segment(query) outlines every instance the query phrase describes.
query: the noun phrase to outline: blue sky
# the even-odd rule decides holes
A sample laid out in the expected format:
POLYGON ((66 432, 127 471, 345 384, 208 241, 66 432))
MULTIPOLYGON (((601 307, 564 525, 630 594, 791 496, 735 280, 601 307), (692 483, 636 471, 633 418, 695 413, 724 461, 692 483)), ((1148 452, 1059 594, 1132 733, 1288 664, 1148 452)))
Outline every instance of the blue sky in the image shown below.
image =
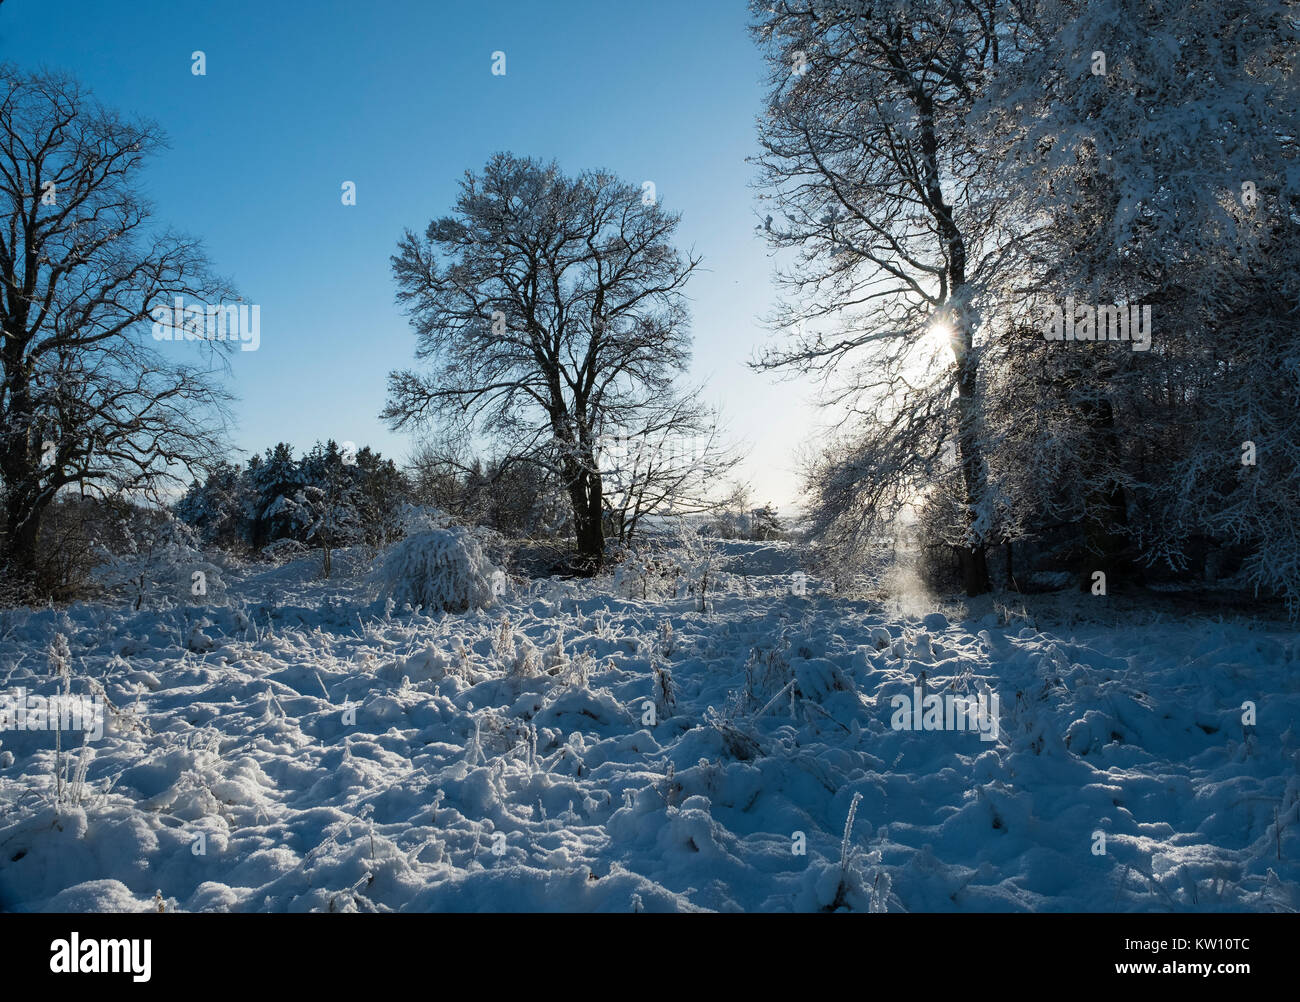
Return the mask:
POLYGON ((705 269, 689 285, 695 340, 694 379, 706 379, 732 430, 752 447, 742 475, 754 485, 756 499, 787 507, 797 499, 796 450, 812 429, 806 389, 751 372, 744 364, 767 334, 759 323, 771 304, 771 258, 755 231, 752 155, 762 92, 760 56, 748 33, 745 0, 666 0, 652 5, 586 0, 508 2, 211 0, 8 0, 0 10, 0 59, 72 72, 108 105, 158 121, 171 147, 151 163, 144 181, 162 222, 201 237, 219 272, 233 279, 246 301, 261 306, 261 348, 233 358, 237 447, 251 451, 284 440, 301 449, 326 438, 373 445, 399 461, 410 455, 412 440, 379 422, 389 370, 413 364, 414 339, 395 301, 389 261, 401 232, 449 211, 465 169, 478 170, 498 149, 557 161, 568 173, 602 166, 635 183, 653 180, 662 205, 683 214, 678 243, 703 255, 705 269), (491 75, 492 52, 506 52, 507 75, 491 75), (357 205, 341 205, 342 182, 356 182, 357 205), (205 52, 206 76, 191 73, 193 51, 205 52))

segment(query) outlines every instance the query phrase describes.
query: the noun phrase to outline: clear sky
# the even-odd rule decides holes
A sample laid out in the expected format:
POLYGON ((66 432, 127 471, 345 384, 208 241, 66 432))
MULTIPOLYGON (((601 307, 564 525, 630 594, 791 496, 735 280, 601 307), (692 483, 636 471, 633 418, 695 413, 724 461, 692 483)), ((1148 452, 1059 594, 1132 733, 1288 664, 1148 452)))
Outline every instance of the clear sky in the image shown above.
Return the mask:
POLYGON ((26 68, 59 68, 75 74, 105 104, 158 121, 171 147, 151 163, 144 182, 161 222, 201 237, 219 273, 231 277, 246 301, 261 306, 261 347, 233 358, 237 447, 255 451, 282 440, 302 449, 327 438, 372 445, 401 462, 413 443, 380 423, 388 371, 413 364, 414 339, 395 299, 389 261, 399 235, 451 210, 460 177, 500 150, 558 161, 567 173, 602 166, 637 184, 652 180, 662 205, 683 215, 678 244, 704 255, 704 269, 689 285, 695 340, 694 378, 709 381, 709 399, 722 405, 732 431, 752 447, 742 475, 754 485, 756 501, 788 507, 797 500, 796 450, 813 428, 807 389, 750 371, 744 364, 767 334, 759 323, 770 307, 772 261, 757 234, 751 165, 762 93, 760 56, 748 32, 745 0, 662 0, 654 4, 593 0, 367 0, 129 0, 7 0, 0 9, 0 57, 26 68), (506 52, 506 76, 491 75, 492 52, 506 52), (344 181, 356 182, 356 206, 340 202, 344 181), (191 73, 193 51, 205 53, 206 76, 191 73))

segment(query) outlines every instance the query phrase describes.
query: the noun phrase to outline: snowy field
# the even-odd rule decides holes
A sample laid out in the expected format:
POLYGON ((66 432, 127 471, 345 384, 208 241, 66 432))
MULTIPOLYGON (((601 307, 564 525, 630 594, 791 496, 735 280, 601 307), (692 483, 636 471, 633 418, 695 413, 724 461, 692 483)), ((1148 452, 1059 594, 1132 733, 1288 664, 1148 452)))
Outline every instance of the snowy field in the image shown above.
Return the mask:
MULTIPOLYGON (((359 553, 337 554, 334 581, 319 581, 316 557, 227 577, 226 604, 153 611, 90 605, 5 614, 0 621, 0 679, 5 693, 105 695, 110 708, 99 740, 26 729, 0 733, 0 911, 156 910, 181 911, 737 911, 1293 911, 1300 907, 1300 634, 1283 625, 1130 614, 1124 624, 1008 613, 990 601, 967 612, 836 595, 811 578, 803 596, 791 594, 797 554, 783 544, 723 543, 730 572, 712 580, 706 612, 694 596, 646 598, 626 579, 514 581, 491 607, 463 614, 410 615, 372 597, 359 553), (923 693, 997 698, 997 731, 897 729, 896 699, 923 693)), ((1068 594, 1053 607, 1088 609, 1089 594, 1068 594)))

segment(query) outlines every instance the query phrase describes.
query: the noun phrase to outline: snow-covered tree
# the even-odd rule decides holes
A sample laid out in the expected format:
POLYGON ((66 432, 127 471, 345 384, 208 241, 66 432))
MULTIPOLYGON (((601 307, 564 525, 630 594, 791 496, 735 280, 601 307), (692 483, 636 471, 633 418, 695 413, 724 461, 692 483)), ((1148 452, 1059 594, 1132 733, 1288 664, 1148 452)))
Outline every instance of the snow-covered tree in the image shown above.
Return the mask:
POLYGON ((321 548, 324 577, 329 578, 332 572, 332 554, 334 549, 358 543, 364 538, 365 532, 361 510, 364 503, 362 488, 363 471, 354 463, 347 463, 335 442, 331 440, 323 447, 318 444, 302 462, 302 475, 309 482, 294 495, 294 503, 303 513, 303 540, 321 548))
POLYGON ((553 464, 570 498, 581 570, 597 570, 604 558, 604 486, 596 455, 598 435, 608 426, 636 427, 644 410, 662 400, 688 364, 690 340, 683 290, 699 259, 681 255, 670 243, 679 220, 645 190, 602 171, 567 178, 556 167, 502 153, 494 156, 480 174, 467 173, 452 216, 433 221, 421 236, 407 231, 393 261, 401 301, 409 308, 421 358, 434 363, 432 373, 398 372, 390 377, 390 399, 384 415, 396 428, 440 416, 448 425, 473 426, 507 455, 553 464))
POLYGON ((784 527, 778 513, 777 508, 770 503, 753 511, 751 517, 751 538, 761 541, 776 539, 780 538, 784 531, 784 527))
POLYGON ((799 331, 759 356, 762 369, 792 369, 831 381, 830 406, 850 408, 858 419, 812 468, 813 526, 824 536, 866 539, 931 481, 945 441, 955 440, 964 490, 961 547, 967 593, 977 594, 989 588, 984 546, 993 529, 987 521, 976 336, 983 290, 996 279, 1009 249, 1022 239, 995 186, 976 172, 984 139, 966 120, 1000 52, 1004 3, 941 0, 842 3, 838 0, 753 0, 754 29, 769 62, 771 87, 760 129, 759 172, 770 210, 764 230, 772 246, 792 252, 792 263, 777 275, 787 297, 774 320, 779 328, 799 331))
POLYGON ((248 472, 252 494, 251 500, 252 542, 256 548, 284 537, 301 540, 311 516, 296 498, 301 489, 308 485, 290 444, 280 443, 267 449, 264 457, 255 456, 250 460, 248 472))
POLYGON ((193 481, 174 509, 178 518, 195 529, 200 541, 205 544, 215 544, 228 547, 247 542, 249 530, 248 517, 249 496, 248 481, 241 467, 223 460, 210 471, 204 482, 193 481))
POLYGON ((1053 0, 1021 7, 1015 57, 1002 59, 973 117, 989 139, 988 170, 999 169, 1041 237, 1001 293, 1000 315, 986 352, 990 400, 998 401, 992 478, 1028 533, 1079 525, 1084 571, 1120 561, 1185 569, 1209 547, 1230 542, 1250 549, 1246 571, 1255 582, 1300 600, 1300 431, 1292 403, 1300 390, 1300 349, 1294 337, 1300 267, 1300 168, 1298 164, 1295 4, 1152 0, 1053 0), (1154 328, 1149 349, 1133 352, 1130 344, 1043 342, 1047 308, 1062 306, 1069 296, 1079 304, 1149 304, 1154 328), (1252 443, 1255 465, 1241 461, 1252 443))

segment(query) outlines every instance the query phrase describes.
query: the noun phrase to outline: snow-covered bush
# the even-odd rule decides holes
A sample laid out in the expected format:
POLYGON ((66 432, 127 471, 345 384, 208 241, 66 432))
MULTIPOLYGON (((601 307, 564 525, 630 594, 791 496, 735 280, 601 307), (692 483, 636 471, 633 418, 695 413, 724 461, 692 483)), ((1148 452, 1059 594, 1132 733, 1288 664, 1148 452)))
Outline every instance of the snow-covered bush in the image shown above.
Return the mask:
POLYGON ((429 531, 446 528, 451 525, 451 518, 444 510, 428 505, 407 503, 402 506, 398 515, 401 530, 404 536, 408 537, 429 531))
POLYGON ((408 536, 390 548, 375 576, 381 596, 392 599, 396 606, 462 612, 491 604, 493 597, 492 576, 496 569, 484 554, 477 540, 467 529, 456 527, 431 529, 408 536))
POLYGON ((128 524, 131 530, 120 553, 101 545, 94 547, 100 563, 93 573, 94 582, 108 594, 127 599, 139 610, 147 601, 152 605, 203 605, 222 604, 225 599, 225 585, 221 568, 210 560, 198 547, 195 531, 168 512, 134 511, 128 524))
POLYGON ((718 590, 721 578, 722 554, 717 544, 710 536, 691 531, 684 520, 678 525, 677 544, 673 554, 675 567, 689 593, 697 598, 699 612, 708 611, 708 595, 711 589, 718 590))
POLYGON ((647 600, 659 600, 669 596, 676 596, 679 579, 684 571, 670 556, 657 556, 626 552, 614 568, 613 577, 615 587, 618 593, 627 598, 647 600))

